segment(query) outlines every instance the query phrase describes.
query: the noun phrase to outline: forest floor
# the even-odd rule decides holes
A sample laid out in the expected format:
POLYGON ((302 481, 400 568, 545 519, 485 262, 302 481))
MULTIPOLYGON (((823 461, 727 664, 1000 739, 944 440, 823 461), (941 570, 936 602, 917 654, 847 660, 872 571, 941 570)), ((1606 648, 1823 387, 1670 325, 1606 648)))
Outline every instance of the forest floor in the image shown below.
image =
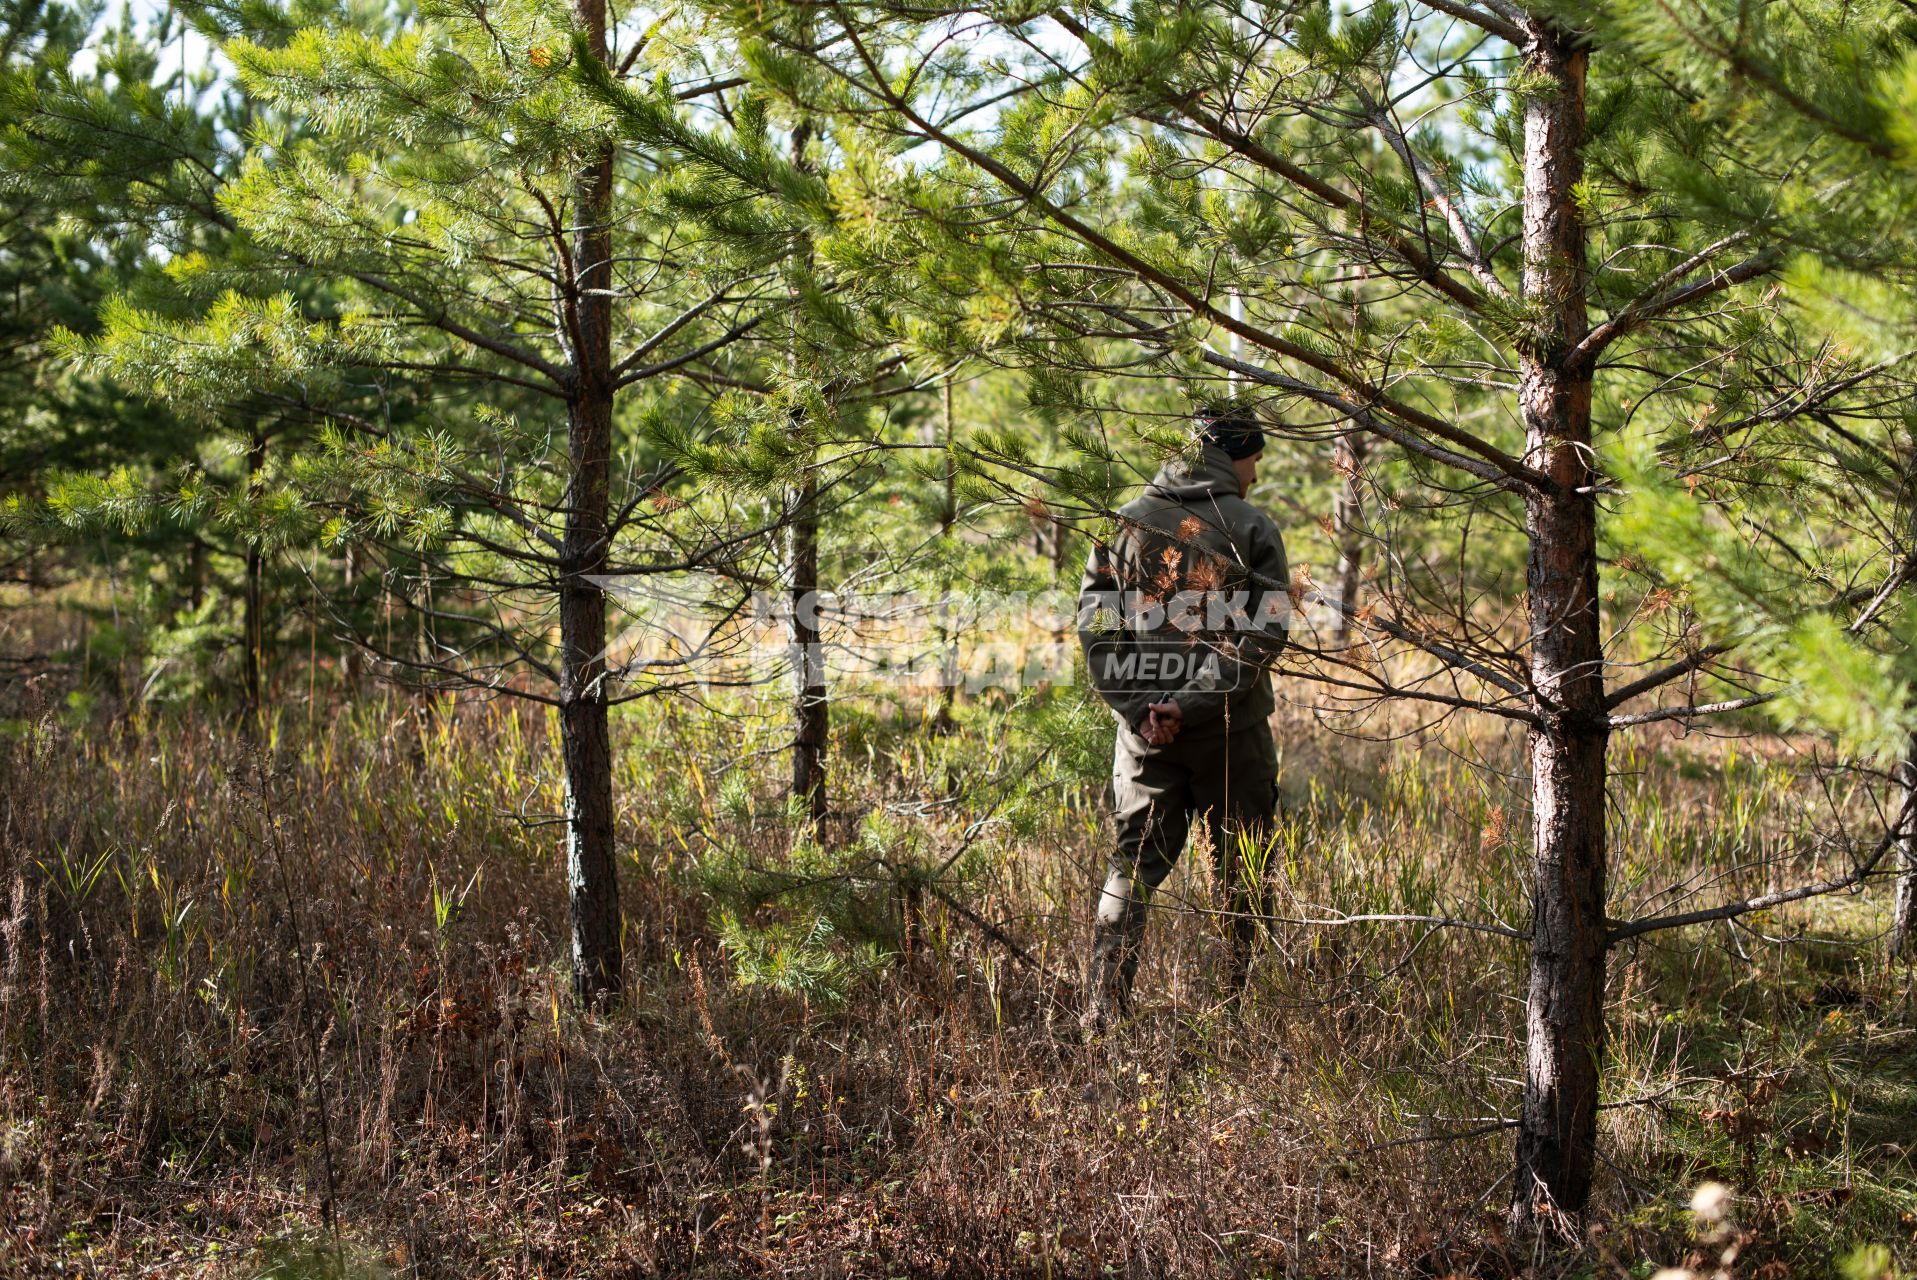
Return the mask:
MULTIPOLYGON (((0 747, 0 1263, 10 1274, 277 1276, 872 1276, 1647 1275, 1667 1265, 1738 1276, 1887 1275, 1917 1263, 1917 1020, 1908 970, 1884 962, 1882 891, 1631 941, 1613 957, 1600 1182, 1591 1219, 1560 1242, 1512 1240, 1503 1225, 1522 1038, 1523 944, 1500 934, 1411 923, 1324 924, 1365 912, 1438 915, 1523 927, 1525 836, 1517 739, 1499 729, 1369 722, 1374 739, 1341 736, 1318 708, 1281 711, 1284 823, 1270 853, 1282 903, 1247 1002, 1234 1013, 1216 998, 1222 949, 1204 857, 1187 857, 1157 906, 1138 1017, 1095 1045, 1081 1044, 1073 1021, 1093 888, 1109 832, 1101 808, 1110 730, 1098 711, 1066 693, 964 705, 950 734, 905 708, 835 708, 833 817, 811 838, 784 804, 777 718, 640 702, 616 721, 629 993, 616 1009, 584 1014, 564 998, 564 888, 552 746, 534 707, 381 694, 286 711, 247 731, 194 710, 114 712, 85 698, 16 706, 0 747), (1698 1218, 1692 1196, 1713 1181, 1734 1192, 1722 1217, 1698 1218)), ((1613 915, 1705 904, 1834 869, 1873 833, 1866 789, 1820 771, 1804 745, 1771 736, 1729 741, 1659 729, 1619 742, 1614 758, 1613 915)))

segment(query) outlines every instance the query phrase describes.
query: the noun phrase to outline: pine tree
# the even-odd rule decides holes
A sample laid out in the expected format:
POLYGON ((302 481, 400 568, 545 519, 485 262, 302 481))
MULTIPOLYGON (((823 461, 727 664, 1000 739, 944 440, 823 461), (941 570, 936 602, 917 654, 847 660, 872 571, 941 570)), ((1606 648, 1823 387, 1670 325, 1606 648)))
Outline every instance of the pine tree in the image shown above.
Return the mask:
POLYGON ((126 15, 89 42, 93 11, 29 4, 10 11, 0 83, 0 178, 12 204, 3 251, 7 397, 17 410, 0 445, 0 481, 11 493, 4 524, 19 542, 15 562, 34 575, 104 569, 110 582, 124 575, 138 586, 124 608, 114 605, 123 642, 155 649, 143 692, 163 689, 162 668, 177 656, 204 658, 210 670, 235 651, 242 685, 256 687, 260 610, 247 609, 248 624, 233 630, 210 620, 216 561, 242 561, 240 593, 256 607, 262 587, 258 558, 237 521, 176 522, 149 518, 174 466, 193 453, 198 424, 133 398, 111 380, 72 366, 58 336, 62 330, 92 331, 100 308, 117 292, 158 300, 176 294, 162 266, 169 256, 202 252, 225 232, 202 222, 178 223, 166 210, 194 196, 191 182, 179 183, 181 159, 196 165, 219 155, 221 132, 242 126, 206 71, 162 59, 161 50, 179 29, 170 16, 143 28, 126 15), (145 127, 126 138, 100 128, 104 121, 138 116, 145 127), (77 71, 76 56, 86 48, 92 65, 77 71), (76 134, 87 140, 75 149, 62 144, 76 134))
MULTIPOLYGON (((1530 973, 1512 1213, 1525 1222, 1583 1209, 1592 1185, 1605 1039, 1605 963, 1616 941, 1699 919, 1690 912, 1619 922, 1610 915, 1605 795, 1612 736, 1632 726, 1767 706, 1788 722, 1820 722, 1819 688, 1858 671, 1857 650, 1823 622, 1756 632, 1726 614, 1666 605, 1688 589, 1629 537, 1666 549, 1654 515, 1709 475, 1715 503, 1691 528, 1774 513, 1778 496, 1747 470, 1718 486, 1699 450, 1734 423, 1774 439, 1831 424, 1881 430, 1885 370, 1840 357, 1772 295, 1783 254, 1744 230, 1777 175, 1775 157, 1730 126, 1725 103, 1677 92, 1637 55, 1594 38, 1587 17, 1503 0, 1412 5, 1281 4, 1233 14, 1184 6, 1047 8, 981 17, 969 11, 832 9, 833 27, 801 42, 779 19, 733 14, 759 40, 744 51, 762 82, 867 138, 859 182, 841 184, 845 235, 832 251, 898 307, 1031 368, 1037 393, 1077 419, 1085 463, 1054 472, 1053 489, 1082 510, 1110 510, 1123 454, 1090 428, 1128 398, 1125 381, 1152 372, 1208 397, 1229 376, 1256 392, 1274 434, 1310 447, 1361 431, 1392 500, 1376 531, 1388 555, 1365 607, 1336 601, 1384 662, 1324 651, 1314 676, 1353 693, 1472 710, 1516 724, 1528 736, 1532 811, 1530 973), (1721 693, 1633 711, 1625 705, 1699 680, 1721 693), (941 38, 982 24, 993 40, 941 38), (1500 619, 1481 605, 1497 599, 1521 610, 1500 619)), ((1822 717, 1862 750, 1877 749, 1901 718, 1822 717)), ((1746 900, 1703 916, 1726 919, 1760 905, 1746 900)), ((1009 439, 1000 460, 1026 465, 1009 439)))
MULTIPOLYGON (((288 469, 277 497, 328 548, 363 547, 409 584, 417 641, 397 647, 375 633, 356 636, 392 669, 439 687, 477 686, 551 705, 560 729, 575 994, 584 1002, 617 994, 623 977, 608 712, 613 703, 682 686, 692 675, 655 672, 624 687, 608 656, 607 583, 752 557, 758 546, 732 497, 685 492, 687 473, 670 459, 695 437, 711 398, 685 375, 722 366, 784 297, 672 209, 670 160, 622 140, 608 111, 579 89, 572 62, 590 59, 603 74, 650 75, 644 94, 653 111, 671 119, 720 83, 669 29, 613 30, 603 0, 584 0, 570 8, 476 2, 428 9, 413 21, 331 12, 305 27, 301 10, 199 10, 198 22, 218 40, 259 117, 230 164, 171 167, 171 181, 199 184, 192 199, 162 191, 165 212, 232 230, 232 252, 184 258, 171 268, 182 288, 214 300, 186 323, 131 306, 112 311, 87 354, 160 398, 193 397, 252 358, 246 384, 293 399, 331 424, 327 444, 288 469), (234 332, 267 309, 277 312, 269 330, 234 332)), ((31 116, 50 149, 75 98, 52 94, 31 116)), ((151 120, 116 121, 131 133, 151 120)))
POLYGON ((687 453, 683 465, 716 483, 742 482, 775 500, 783 528, 780 573, 789 642, 786 663, 791 724, 791 796, 815 827, 828 815, 827 754, 830 720, 825 628, 831 600, 827 516, 856 499, 890 452, 905 443, 887 415, 889 402, 912 399, 926 384, 909 352, 895 351, 884 309, 873 296, 855 291, 817 251, 817 237, 832 228, 831 171, 840 154, 835 140, 804 112, 776 118, 764 93, 718 94, 715 106, 733 121, 728 136, 701 131, 584 58, 579 63, 583 87, 614 111, 629 140, 678 155, 684 181, 672 194, 673 205, 744 260, 777 275, 789 303, 762 332, 768 338, 751 377, 732 383, 755 398, 734 397, 722 409, 743 446, 725 457, 687 453))
MULTIPOLYGON (((1691 99, 1718 103, 1751 149, 1794 158, 1776 169, 1764 199, 1738 202, 1706 187, 1697 197, 1733 215, 1733 233, 1791 258, 1784 284, 1809 325, 1832 334, 1854 361, 1902 375, 1917 340, 1917 320, 1907 302, 1917 271, 1911 216, 1917 193, 1902 157, 1917 107, 1917 63, 1908 52, 1917 28, 1902 5, 1691 6, 1679 13, 1654 5, 1620 4, 1606 16, 1605 37, 1641 59, 1691 99)), ((1829 422, 1802 438, 1822 463, 1792 497, 1816 515, 1816 534, 1772 532, 1771 549, 1840 588, 1835 610, 1848 634, 1871 647, 1898 687, 1886 701, 1894 706, 1909 699, 1917 678, 1911 611, 1917 549, 1917 433, 1907 413, 1893 413, 1875 430, 1844 430, 1829 422)), ((1899 862, 1888 940, 1891 956, 1906 956, 1917 943, 1917 737, 1895 750, 1891 770, 1901 794, 1892 804, 1899 862)), ((1801 600, 1764 598, 1760 614, 1772 628, 1817 610, 1801 600)), ((1757 468, 1769 463, 1745 436, 1728 441, 1730 461, 1757 468)), ((1882 676, 1849 685, 1860 699, 1884 699, 1882 676)))

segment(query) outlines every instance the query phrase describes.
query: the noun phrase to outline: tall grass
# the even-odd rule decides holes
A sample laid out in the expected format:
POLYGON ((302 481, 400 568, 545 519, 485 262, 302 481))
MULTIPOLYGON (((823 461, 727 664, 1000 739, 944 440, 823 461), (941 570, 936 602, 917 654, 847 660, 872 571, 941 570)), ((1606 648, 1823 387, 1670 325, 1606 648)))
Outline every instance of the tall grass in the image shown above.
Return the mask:
MULTIPOLYGON (((1881 1242, 1908 1265, 1916 1199, 1907 1149, 1917 1095, 1907 984, 1870 943, 1883 908, 1873 897, 1804 906, 1743 928, 1650 935, 1615 956, 1602 1192, 1594 1233, 1559 1257, 1512 1257, 1498 1229, 1522 1035, 1523 943, 1492 932, 1342 919, 1371 914, 1453 917, 1523 928, 1526 828, 1516 739, 1464 725, 1388 743, 1335 736, 1304 707, 1283 715, 1285 813, 1269 847, 1238 852, 1278 878, 1277 920, 1243 1006, 1217 1000, 1224 931, 1206 857, 1187 857, 1157 903, 1137 1020, 1090 1047, 1070 1030, 1094 883, 1106 852, 1103 716, 1065 693, 974 705, 955 734, 931 734, 910 707, 838 714, 832 820, 815 833, 789 819, 777 722, 736 707, 639 704, 617 723, 630 996, 612 1015, 584 1017, 567 1003, 554 752, 544 717, 506 703, 381 696, 240 730, 198 712, 95 714, 29 708, 0 751, 0 1144, 9 1267, 207 1274, 1331 1275, 1652 1268, 1703 1247, 1687 1203, 1702 1180, 1733 1186, 1732 1219, 1711 1226, 1711 1266, 1735 1242, 1734 1275, 1817 1271, 1856 1243, 1881 1242), (330 1186, 337 1190, 337 1236, 321 1219, 330 1186)), ((1840 857, 1839 822, 1868 822, 1869 794, 1837 790, 1786 741, 1681 739, 1659 731, 1620 749, 1613 821, 1617 916, 1758 889, 1840 857)))

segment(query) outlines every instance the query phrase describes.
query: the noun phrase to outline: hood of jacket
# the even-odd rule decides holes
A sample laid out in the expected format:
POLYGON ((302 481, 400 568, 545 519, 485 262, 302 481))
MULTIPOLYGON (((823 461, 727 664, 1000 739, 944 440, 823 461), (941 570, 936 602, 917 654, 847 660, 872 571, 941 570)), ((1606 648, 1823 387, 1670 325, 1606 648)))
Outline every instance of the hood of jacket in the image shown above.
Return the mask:
POLYGON ((1213 497, 1243 496, 1233 462, 1223 449, 1206 443, 1197 462, 1188 463, 1181 457, 1174 456, 1163 465, 1148 488, 1149 492, 1182 502, 1213 497))

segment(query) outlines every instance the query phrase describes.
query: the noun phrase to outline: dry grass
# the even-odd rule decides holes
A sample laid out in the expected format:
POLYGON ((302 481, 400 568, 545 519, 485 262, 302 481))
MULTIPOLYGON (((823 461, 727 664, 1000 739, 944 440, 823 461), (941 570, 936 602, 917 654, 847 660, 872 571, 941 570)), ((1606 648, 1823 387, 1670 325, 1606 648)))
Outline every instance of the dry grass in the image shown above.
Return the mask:
MULTIPOLYGON (((1907 986, 1865 944, 1879 908, 1865 899, 1764 920, 1776 942, 1748 933, 1666 934, 1620 952, 1615 977, 1606 1176, 1593 1232, 1571 1249, 1528 1252, 1499 1233, 1523 989, 1522 944, 1494 935, 1406 926, 1277 925, 1248 1006, 1234 1015, 1212 999, 1219 946, 1203 858, 1188 858, 1161 903, 1137 1022, 1089 1048, 1072 1033, 1073 988, 1104 839, 1095 782, 1104 729, 1062 701, 972 713, 961 734, 935 738, 906 716, 840 714, 835 788, 842 810, 817 844, 796 843, 777 792, 776 725, 642 705, 619 726, 631 998, 610 1015, 576 1013, 562 998, 563 892, 544 727, 507 706, 378 698, 246 735, 195 714, 76 721, 29 706, 1 755, 0 1142, 7 1266, 22 1273, 281 1275, 1306 1275, 1644 1273, 1692 1248, 1689 1189, 1708 1176, 1737 1186, 1734 1275, 1814 1274, 1853 1242, 1882 1240, 1909 1262, 1913 1180, 1904 1145, 1917 1103, 1907 986), (329 1153, 340 1233, 324 1230, 329 1153)), ((1390 744, 1336 738, 1295 710, 1285 720, 1287 820, 1277 845, 1288 922, 1385 909, 1523 923, 1523 812, 1506 782, 1516 743, 1455 728, 1390 744)), ((1812 869, 1865 797, 1825 795, 1788 742, 1738 750, 1658 737, 1619 755, 1616 912, 1668 906, 1666 886, 1709 873, 1711 895, 1812 869)))

